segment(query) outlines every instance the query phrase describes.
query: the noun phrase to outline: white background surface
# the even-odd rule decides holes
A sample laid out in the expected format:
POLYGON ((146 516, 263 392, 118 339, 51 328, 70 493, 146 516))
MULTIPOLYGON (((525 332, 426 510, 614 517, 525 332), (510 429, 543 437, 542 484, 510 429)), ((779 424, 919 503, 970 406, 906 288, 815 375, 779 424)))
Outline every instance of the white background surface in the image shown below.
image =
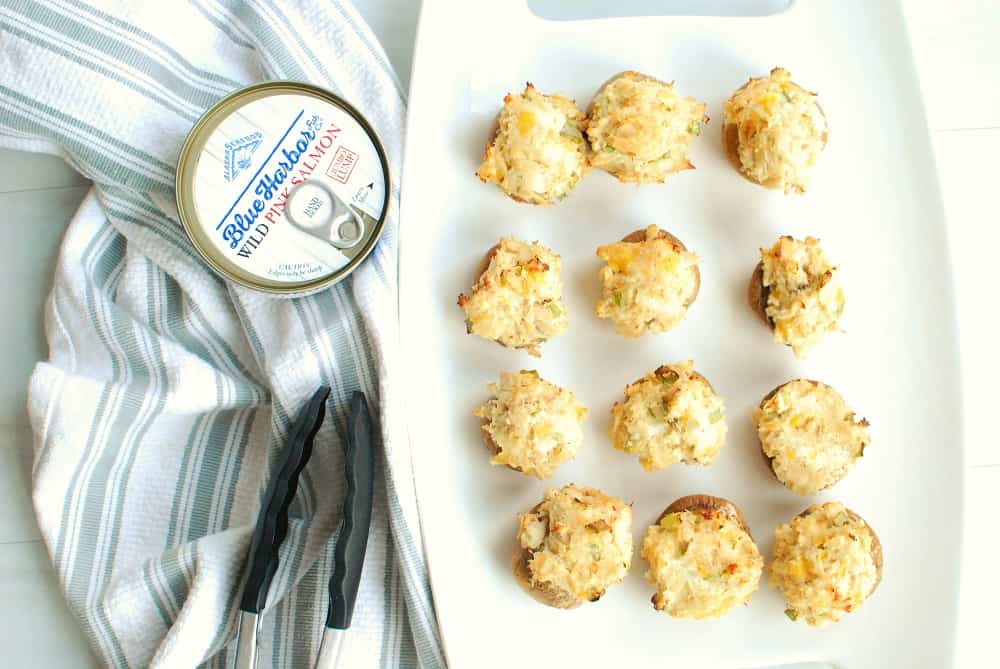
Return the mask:
MULTIPOLYGON (((994 156, 1000 154, 1000 4, 992 0, 903 0, 931 127, 949 227, 951 260, 955 267, 966 407, 966 547, 956 667, 971 668, 1000 666, 995 646, 996 616, 990 604, 1000 599, 1000 589, 994 571, 1000 545, 993 511, 1000 503, 1000 447, 992 405, 1000 364, 993 344, 996 297, 992 290, 991 257, 1000 246, 1000 218, 993 195, 998 186, 994 156)), ((0 313, 6 314, 6 351, 0 358, 0 504, 0 666, 62 669, 97 666, 62 599, 34 521, 30 499, 31 434, 25 411, 25 386, 34 363, 45 355, 40 308, 50 287, 50 274, 63 229, 86 190, 86 182, 56 159, 0 151, 0 219, 7 241, 0 252, 0 283, 9 289, 0 294, 0 313)), ((356 0, 407 87, 418 7, 416 0, 356 0)), ((943 443, 941 449, 957 448, 956 443, 943 443)), ((898 558, 921 560, 917 554, 898 558)))

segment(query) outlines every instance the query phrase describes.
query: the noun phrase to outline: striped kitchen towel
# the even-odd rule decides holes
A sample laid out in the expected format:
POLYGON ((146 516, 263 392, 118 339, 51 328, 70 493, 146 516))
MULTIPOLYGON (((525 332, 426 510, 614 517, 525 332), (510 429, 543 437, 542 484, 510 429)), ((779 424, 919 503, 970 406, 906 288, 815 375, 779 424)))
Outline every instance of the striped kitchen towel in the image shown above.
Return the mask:
POLYGON ((6 0, 0 4, 0 145, 60 155, 95 184, 66 231, 45 316, 50 354, 31 377, 29 409, 35 435, 33 494, 37 518, 66 598, 102 664, 113 667, 225 667, 231 665, 241 571, 267 479, 300 404, 322 383, 333 387, 330 409, 296 499, 260 634, 260 666, 311 668, 320 638, 343 488, 341 447, 348 396, 358 388, 367 393, 380 423, 379 473, 368 555, 352 629, 343 647, 342 668, 444 666, 424 561, 400 394, 396 291, 398 186, 392 191, 389 220, 380 245, 351 279, 310 298, 275 300, 223 283, 197 256, 177 220, 173 199, 174 165, 184 137, 205 108, 236 88, 269 78, 307 81, 328 88, 356 105, 381 135, 398 184, 405 95, 381 48, 358 14, 345 0, 200 0, 165 2, 131 0, 6 0))

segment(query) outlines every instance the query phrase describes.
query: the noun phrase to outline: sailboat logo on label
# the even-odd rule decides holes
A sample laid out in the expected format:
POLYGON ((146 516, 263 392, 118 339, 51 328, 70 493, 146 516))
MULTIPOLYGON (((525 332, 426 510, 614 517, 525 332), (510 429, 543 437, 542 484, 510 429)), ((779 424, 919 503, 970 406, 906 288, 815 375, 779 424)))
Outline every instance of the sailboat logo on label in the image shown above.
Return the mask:
POLYGON ((224 169, 224 177, 227 182, 231 182, 242 172, 250 167, 252 162, 252 156, 262 143, 262 133, 258 131, 225 144, 224 169))

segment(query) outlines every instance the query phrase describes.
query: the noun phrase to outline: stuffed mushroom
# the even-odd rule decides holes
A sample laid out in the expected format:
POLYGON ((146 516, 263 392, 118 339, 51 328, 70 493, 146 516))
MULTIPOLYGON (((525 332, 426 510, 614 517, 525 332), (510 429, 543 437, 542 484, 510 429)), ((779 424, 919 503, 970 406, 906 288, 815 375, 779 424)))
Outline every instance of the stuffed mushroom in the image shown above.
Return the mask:
POLYGON ((748 292, 750 306, 769 328, 775 341, 790 346, 797 357, 804 358, 828 333, 839 331, 839 322, 845 308, 845 297, 839 278, 838 268, 832 265, 816 239, 809 237, 799 240, 783 235, 770 249, 760 249, 761 259, 751 276, 748 292))
POLYGON ((793 621, 801 620, 812 626, 822 626, 838 621, 845 615, 856 610, 870 597, 881 581, 883 566, 882 546, 875 532, 860 516, 836 501, 811 506, 789 522, 776 527, 774 557, 769 570, 769 582, 780 590, 786 601, 785 614, 793 621))
POLYGON ((516 201, 536 205, 547 205, 560 201, 572 192, 588 169, 587 146, 583 135, 585 114, 575 106, 574 101, 557 94, 544 96, 529 83, 522 94, 508 94, 498 115, 495 130, 487 144, 483 160, 476 174, 484 182, 496 183, 505 194, 516 201))
POLYGON ((666 83, 634 71, 626 71, 610 79, 595 95, 586 123, 586 132, 592 149, 591 164, 624 182, 662 183, 667 175, 694 168, 688 157, 689 147, 708 121, 705 111, 706 104, 677 94, 673 83, 666 83))
POLYGON ((795 379, 774 389, 752 410, 751 419, 756 429, 762 451, 775 477, 793 492, 803 496, 812 495, 833 485, 846 476, 864 453, 870 442, 869 425, 866 419, 858 419, 837 391, 828 385, 813 380, 795 379))
POLYGON ((568 327, 568 313, 562 298, 561 258, 550 249, 536 242, 529 243, 503 237, 487 254, 486 267, 474 285, 470 295, 459 294, 458 305, 466 312, 466 332, 500 343, 507 348, 523 349, 533 356, 540 356, 539 346, 552 337, 564 333, 568 327))
POLYGON ((688 361, 662 366, 625 388, 625 399, 612 406, 613 422, 609 433, 615 448, 637 456, 642 467, 648 471, 662 469, 676 463, 707 465, 713 462, 723 447, 727 432, 723 402, 706 379, 693 369, 693 361, 688 361))
POLYGON ((513 573, 521 587, 538 601, 551 607, 567 609, 600 599, 608 587, 622 581, 630 567, 633 549, 632 538, 632 510, 630 505, 599 490, 570 484, 561 488, 547 490, 543 500, 529 511, 518 516, 517 544, 513 559, 513 573))
POLYGON ((828 122, 817 101, 817 96, 792 82, 788 70, 774 68, 768 76, 751 79, 725 102, 723 110, 723 141, 725 153, 735 168, 747 179, 766 188, 798 193, 804 192, 811 183, 814 169, 829 137, 828 122))
POLYGON ((488 385, 492 397, 472 413, 481 419, 481 430, 486 446, 492 454, 491 463, 508 467, 540 479, 549 478, 559 466, 575 457, 578 448, 583 439, 582 423, 587 411, 572 392, 542 379, 536 370, 522 370, 518 372, 502 372, 498 383, 488 385))
POLYGON ((597 249, 597 256, 606 262, 600 272, 602 295, 595 309, 595 316, 613 321, 617 334, 635 339, 646 333, 658 334, 674 328, 682 321, 698 294, 700 286, 700 275, 697 256, 689 251, 678 238, 652 224, 644 230, 635 231, 618 242, 602 246, 597 249))
POLYGON ((721 498, 705 495, 693 495, 676 500, 661 514, 656 524, 648 528, 640 553, 649 565, 645 578, 656 589, 652 599, 653 607, 675 618, 710 619, 721 617, 739 604, 746 604, 757 589, 763 568, 763 560, 741 512, 733 503, 721 498))

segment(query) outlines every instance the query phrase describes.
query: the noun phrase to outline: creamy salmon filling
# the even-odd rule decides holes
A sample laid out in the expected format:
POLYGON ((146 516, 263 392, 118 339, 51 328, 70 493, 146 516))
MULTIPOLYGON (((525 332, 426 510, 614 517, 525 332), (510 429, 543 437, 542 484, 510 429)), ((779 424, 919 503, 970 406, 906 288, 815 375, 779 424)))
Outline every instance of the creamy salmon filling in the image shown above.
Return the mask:
POLYGON ((558 95, 543 95, 529 83, 522 94, 507 94, 498 117, 496 135, 486 149, 484 159, 477 172, 482 181, 495 183, 508 195, 517 200, 533 204, 551 204, 564 198, 574 189, 588 168, 587 149, 583 135, 584 113, 575 107, 574 101, 558 95))
POLYGON ((488 267, 473 286, 472 295, 459 295, 458 304, 465 310, 467 331, 490 340, 494 340, 507 347, 524 349, 536 357, 540 355, 539 346, 551 337, 564 333, 568 326, 568 314, 562 298, 561 258, 544 245, 502 238, 491 258, 488 267))
POLYGON ((772 460, 772 468, 780 481, 799 495, 812 495, 834 484, 846 476, 870 443, 868 424, 864 419, 858 420, 839 394, 831 386, 801 379, 784 384, 770 397, 752 411, 751 418, 757 430, 763 452, 772 460))
POLYGON ((738 157, 744 173, 754 181, 769 188, 781 189, 787 192, 803 192, 810 186, 813 171, 829 135, 829 128, 825 117, 817 102, 816 94, 806 91, 791 81, 789 72, 781 68, 774 68, 768 76, 752 79, 725 102, 723 110, 724 125, 736 127, 738 134, 738 157))
POLYGON ((499 383, 489 384, 488 388, 493 397, 474 411, 474 415, 482 419, 482 431, 495 451, 490 463, 497 465, 505 465, 541 479, 549 478, 557 467, 574 457, 583 438, 581 425, 587 411, 578 401, 572 392, 540 378, 535 370, 523 370, 515 373, 501 372, 499 383))
POLYGON ((518 516, 517 542, 531 553, 528 563, 532 585, 544 585, 569 593, 580 601, 593 601, 599 599, 610 585, 620 582, 628 571, 632 556, 632 511, 629 505, 596 489, 568 485, 558 489, 550 489, 536 509, 518 516))
POLYGON ((596 317, 613 320, 617 333, 629 337, 639 337, 645 333, 662 333, 674 327, 686 316, 689 303, 698 290, 697 256, 685 250, 675 241, 661 237, 657 225, 647 227, 645 240, 640 242, 619 242, 599 247, 596 254, 607 264, 599 271, 603 286, 601 298, 595 309, 596 317))
POLYGON ((662 182, 668 174, 694 168, 688 158, 688 150, 693 140, 701 133, 702 125, 708 121, 705 115, 705 103, 699 103, 693 98, 679 96, 672 85, 629 70, 614 78, 598 92, 587 120, 587 133, 592 149, 591 164, 608 172, 622 181, 639 183, 662 182))
POLYGON ((765 312, 772 323, 774 341, 791 346, 797 357, 805 357, 814 346, 818 344, 827 333, 837 331, 839 320, 843 312, 845 300, 836 267, 831 264, 814 238, 808 236, 804 241, 783 235, 770 249, 761 249, 762 279, 768 294, 765 312))
POLYGON ((727 431, 723 402, 704 379, 693 370, 693 362, 689 361, 662 366, 626 387, 624 401, 615 403, 612 409, 613 423, 609 434, 615 448, 638 456, 640 464, 648 471, 661 469, 676 463, 707 465, 714 461, 724 444, 727 431))
POLYGON ((647 581, 656 588, 652 600, 655 608, 677 618, 707 619, 720 617, 737 605, 747 603, 758 587, 763 567, 763 561, 757 547, 750 536, 740 525, 734 514, 708 509, 699 509, 667 514, 647 530, 640 553, 649 565, 646 574, 647 581))
POLYGON ((775 536, 774 559, 770 566, 769 582, 781 591, 787 603, 786 615, 793 620, 804 620, 811 626, 822 626, 839 620, 846 614, 857 609, 873 591, 879 580, 878 568, 873 557, 875 538, 867 524, 859 518, 850 514, 841 503, 813 504, 803 515, 777 527, 775 536))

